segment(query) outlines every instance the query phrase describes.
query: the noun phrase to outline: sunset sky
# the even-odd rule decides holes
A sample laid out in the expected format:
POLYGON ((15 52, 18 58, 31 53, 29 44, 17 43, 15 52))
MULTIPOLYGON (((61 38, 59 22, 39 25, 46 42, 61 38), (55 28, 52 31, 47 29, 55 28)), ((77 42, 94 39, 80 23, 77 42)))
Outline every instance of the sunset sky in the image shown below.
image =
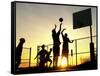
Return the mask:
MULTIPOLYGON (((73 21, 72 17, 73 18, 72 14, 75 12, 83 10, 89 8, 91 8, 92 12, 92 21, 93 35, 96 35, 96 9, 95 7, 91 7, 75 6, 67 6, 55 5, 39 4, 23 3, 16 3, 16 46, 18 45, 20 37, 21 38, 25 38, 26 42, 25 41, 24 47, 32 48, 32 55, 31 53, 32 57, 31 56, 32 60, 32 63, 37 62, 34 59, 37 54, 37 46, 40 45, 44 44, 48 45, 46 44, 51 44, 53 43, 52 38, 52 29, 54 28, 54 24, 57 24, 57 30, 58 30, 60 22, 59 23, 59 19, 61 16, 64 20, 62 25, 62 29, 65 28, 66 28, 66 32, 65 30, 64 33, 67 32, 68 36, 71 40, 79 38, 86 37, 90 36, 89 27, 89 26, 83 28, 77 29, 73 29, 73 21)), ((78 43, 79 48, 78 52, 80 52, 80 50, 90 51, 89 50, 89 45, 90 39, 88 39, 84 41, 79 41, 79 45, 78 43), (85 43, 86 45, 83 44, 85 43)), ((62 43, 62 38, 60 35, 60 40, 62 43)), ((95 38, 94 40, 94 44, 96 42, 95 38)), ((73 46, 74 42, 71 46, 73 48, 74 48, 73 46)), ((96 43, 95 46, 96 48, 96 43)))

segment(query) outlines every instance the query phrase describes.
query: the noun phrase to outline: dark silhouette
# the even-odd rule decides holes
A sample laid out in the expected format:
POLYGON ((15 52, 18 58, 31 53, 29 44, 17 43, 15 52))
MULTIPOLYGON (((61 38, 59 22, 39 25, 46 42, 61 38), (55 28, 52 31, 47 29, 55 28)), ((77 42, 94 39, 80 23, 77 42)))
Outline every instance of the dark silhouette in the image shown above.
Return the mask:
POLYGON ((62 22, 60 25, 59 31, 57 33, 56 30, 56 26, 57 28, 56 24, 55 27, 52 31, 53 44, 53 66, 57 67, 58 58, 60 51, 60 45, 61 43, 59 38, 61 29, 62 22))
POLYGON ((50 60, 50 55, 52 51, 52 48, 50 48, 50 50, 47 55, 46 58, 46 62, 48 62, 49 61, 50 63, 49 68, 51 66, 52 62, 51 58, 50 60))
POLYGON ((45 59, 46 61, 46 56, 48 53, 46 49, 45 51, 45 45, 40 46, 42 47, 42 51, 41 49, 40 51, 35 58, 36 59, 39 55, 40 62, 39 63, 39 67, 45 67, 45 61, 46 63, 45 59))
POLYGON ((63 22, 63 18, 59 18, 59 21, 62 22, 63 22))
POLYGON ((71 56, 73 56, 73 50, 71 48, 71 56))
POLYGON ((73 65, 73 50, 71 48, 71 65, 73 65))
POLYGON ((15 64, 16 68, 17 70, 21 62, 21 57, 23 46, 24 42, 25 44, 25 39, 24 38, 20 38, 20 41, 17 47, 16 48, 15 56, 16 62, 15 64))
POLYGON ((67 60, 67 65, 68 63, 68 57, 69 51, 69 47, 68 43, 72 43, 73 41, 72 39, 72 41, 66 36, 68 36, 66 32, 64 36, 63 33, 63 31, 67 29, 63 29, 61 33, 62 34, 63 42, 62 55, 62 57, 65 56, 67 60))

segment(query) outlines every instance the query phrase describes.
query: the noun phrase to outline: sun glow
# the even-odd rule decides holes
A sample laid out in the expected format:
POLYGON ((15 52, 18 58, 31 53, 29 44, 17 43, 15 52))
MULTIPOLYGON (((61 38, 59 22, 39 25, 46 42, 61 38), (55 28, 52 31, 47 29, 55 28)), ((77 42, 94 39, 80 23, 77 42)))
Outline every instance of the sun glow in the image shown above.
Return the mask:
POLYGON ((67 67, 67 61, 66 57, 62 57, 60 56, 58 60, 58 67, 67 67))
POLYGON ((63 57, 61 60, 61 67, 66 67, 67 65, 67 61, 66 57, 63 57))

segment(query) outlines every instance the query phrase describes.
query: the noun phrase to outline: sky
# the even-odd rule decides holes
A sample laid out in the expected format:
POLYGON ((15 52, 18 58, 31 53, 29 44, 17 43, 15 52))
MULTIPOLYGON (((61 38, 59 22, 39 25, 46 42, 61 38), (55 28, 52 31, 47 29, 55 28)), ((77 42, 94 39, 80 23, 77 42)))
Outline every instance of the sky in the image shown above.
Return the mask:
MULTIPOLYGON (((62 29, 65 28, 67 29, 63 32, 65 33, 67 32, 69 38, 72 40, 79 38, 87 37, 90 36, 89 27, 89 26, 77 29, 73 29, 73 18, 72 14, 75 12, 83 10, 90 8, 91 8, 92 12, 92 29, 93 27, 92 32, 93 30, 92 34, 95 35, 96 35, 96 9, 95 7, 91 7, 75 6, 66 6, 68 5, 64 6, 58 5, 39 4, 23 3, 17 3, 16 6, 16 46, 18 45, 20 37, 21 38, 25 38, 26 42, 24 43, 24 47, 32 48, 32 57, 31 55, 33 64, 35 61, 34 59, 37 54, 37 46, 40 45, 44 44, 46 45, 51 44, 53 43, 52 36, 52 28, 53 30, 55 23, 57 26, 57 31, 59 28, 59 23, 60 25, 59 18, 63 17, 61 18, 65 19, 63 20, 62 29)), ((89 45, 90 39, 86 39, 88 40, 83 41, 79 40, 78 43, 79 43, 78 46, 78 52, 81 52, 79 51, 85 49, 83 50, 88 51, 89 49, 89 45), (84 45, 84 41, 85 42, 86 45, 84 45)), ((73 48, 75 42, 69 47, 73 48)), ((60 35, 60 40, 62 43, 62 38, 60 35)), ((94 44, 96 41, 96 39, 94 39, 94 44)), ((25 56, 26 55, 22 56, 25 57, 25 56)), ((95 46, 96 48, 96 43, 95 46)))

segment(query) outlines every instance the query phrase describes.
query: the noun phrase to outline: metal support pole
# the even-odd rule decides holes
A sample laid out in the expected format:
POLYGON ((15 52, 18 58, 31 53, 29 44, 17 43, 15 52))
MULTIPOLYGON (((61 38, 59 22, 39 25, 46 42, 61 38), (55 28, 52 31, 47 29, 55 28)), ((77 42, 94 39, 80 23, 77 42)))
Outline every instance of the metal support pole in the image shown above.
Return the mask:
POLYGON ((90 36, 91 42, 93 42, 92 35, 92 26, 90 24, 90 36))
POLYGON ((77 65, 77 40, 75 40, 75 44, 76 56, 76 67, 77 65))
MULTIPOLYGON (((37 46, 37 55, 39 51, 39 46, 37 46)), ((37 67, 39 65, 38 58, 37 56, 37 67)))
POLYGON ((29 69, 31 66, 31 47, 30 49, 29 60, 29 69))
POLYGON ((94 50, 94 45, 92 37, 92 26, 90 24, 90 40, 91 38, 90 47, 90 58, 93 63, 95 59, 94 50))

